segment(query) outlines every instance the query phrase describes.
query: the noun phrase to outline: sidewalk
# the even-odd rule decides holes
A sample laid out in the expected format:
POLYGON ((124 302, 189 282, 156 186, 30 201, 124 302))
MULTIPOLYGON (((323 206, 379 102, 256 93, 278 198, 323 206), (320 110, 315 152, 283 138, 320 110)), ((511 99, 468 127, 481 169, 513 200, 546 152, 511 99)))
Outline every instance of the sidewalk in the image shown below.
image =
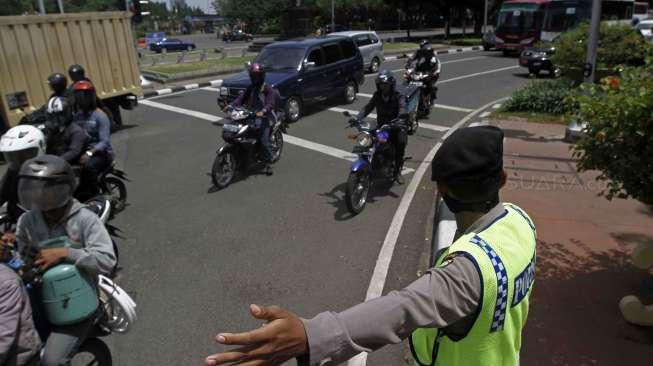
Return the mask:
POLYGON ((537 275, 532 298, 529 317, 524 335, 521 365, 650 365, 653 361, 653 328, 638 327, 624 322, 617 304, 624 295, 637 294, 646 305, 653 302, 653 276, 632 266, 630 256, 635 245, 642 242, 653 243, 653 213, 637 201, 616 199, 612 201, 597 196, 603 183, 595 182, 596 172, 577 173, 568 144, 561 141, 565 126, 519 122, 501 122, 491 123, 503 129, 506 136, 504 148, 504 166, 509 176, 507 185, 502 192, 502 201, 515 203, 524 209, 535 221, 538 233, 537 275))

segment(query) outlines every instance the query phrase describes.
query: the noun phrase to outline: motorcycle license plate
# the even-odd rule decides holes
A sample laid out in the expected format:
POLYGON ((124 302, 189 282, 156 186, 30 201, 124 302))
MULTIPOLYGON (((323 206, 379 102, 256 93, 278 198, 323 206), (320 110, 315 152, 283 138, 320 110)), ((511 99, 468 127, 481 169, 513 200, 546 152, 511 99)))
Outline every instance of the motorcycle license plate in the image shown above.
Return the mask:
POLYGON ((420 88, 423 84, 423 82, 419 81, 412 81, 411 80, 410 85, 416 86, 420 86, 420 88))
POLYGON ((232 132, 237 132, 240 130, 240 126, 239 125, 231 124, 226 124, 222 126, 225 131, 232 132))

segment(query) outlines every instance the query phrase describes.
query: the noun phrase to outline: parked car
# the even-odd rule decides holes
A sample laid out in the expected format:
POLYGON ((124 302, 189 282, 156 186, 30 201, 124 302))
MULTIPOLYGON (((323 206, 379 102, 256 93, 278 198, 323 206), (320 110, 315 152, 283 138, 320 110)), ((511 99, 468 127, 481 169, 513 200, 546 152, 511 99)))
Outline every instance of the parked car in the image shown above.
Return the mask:
POLYGON ((643 37, 647 39, 648 41, 653 43, 653 20, 641 20, 635 27, 640 33, 643 37))
POLYGON ((158 53, 170 51, 190 51, 196 48, 194 43, 181 40, 177 39, 167 39, 167 38, 155 43, 150 44, 150 50, 158 53))
POLYGON ((222 35, 222 40, 225 42, 240 41, 244 41, 248 42, 253 40, 253 35, 242 31, 243 30, 235 30, 237 31, 232 31, 224 32, 222 35))
POLYGON ((383 59, 384 61, 383 47, 383 43, 374 31, 348 31, 344 32, 339 32, 331 33, 327 36, 345 36, 351 38, 355 43, 360 51, 363 58, 364 65, 366 69, 373 73, 378 71, 383 59))
POLYGON ((551 62, 551 57, 555 51, 555 47, 551 44, 543 44, 538 46, 525 49, 520 55, 519 63, 521 67, 526 67, 530 74, 538 76, 542 70, 546 71, 552 77, 556 77, 560 75, 560 69, 551 62))
POLYGON ((484 33, 482 40, 483 49, 486 51, 489 51, 496 48, 496 46, 495 33, 491 30, 484 33))
MULTIPOLYGON (((364 83, 363 59, 360 52, 351 39, 344 37, 321 37, 319 38, 303 38, 277 42, 264 47, 254 61, 263 64, 266 69, 266 83, 278 90, 287 121, 294 122, 301 117, 306 106, 335 97, 340 97, 346 103, 353 103, 360 86, 364 83)), ((222 108, 231 102, 250 85, 248 73, 244 71, 223 81, 219 92, 218 105, 222 108)))

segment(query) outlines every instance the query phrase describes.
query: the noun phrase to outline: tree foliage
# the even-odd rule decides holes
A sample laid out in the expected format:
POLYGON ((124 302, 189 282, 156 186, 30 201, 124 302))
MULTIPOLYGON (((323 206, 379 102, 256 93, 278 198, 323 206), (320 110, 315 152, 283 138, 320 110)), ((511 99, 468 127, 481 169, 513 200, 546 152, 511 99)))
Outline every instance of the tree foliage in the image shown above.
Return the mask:
POLYGON ((579 109, 579 120, 588 122, 587 134, 574 148, 574 154, 579 160, 578 166, 581 171, 598 169, 601 173, 597 180, 607 182, 607 189, 602 193, 607 199, 632 197, 653 208, 653 60, 649 57, 647 66, 626 69, 620 76, 613 76, 603 79, 600 84, 583 84, 580 90, 573 98, 579 109))

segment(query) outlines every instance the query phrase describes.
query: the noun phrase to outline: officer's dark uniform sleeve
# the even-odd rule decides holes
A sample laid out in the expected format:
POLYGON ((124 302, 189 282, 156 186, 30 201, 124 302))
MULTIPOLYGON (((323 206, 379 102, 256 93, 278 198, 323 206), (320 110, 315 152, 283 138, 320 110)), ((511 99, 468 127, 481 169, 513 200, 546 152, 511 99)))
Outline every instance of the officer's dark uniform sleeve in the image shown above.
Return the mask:
POLYGON ((379 92, 375 92, 370 100, 365 106, 359 113, 357 116, 358 119, 362 119, 364 118, 372 112, 376 107, 379 96, 378 97, 379 92))
POLYGON ((481 280, 475 265, 467 257, 454 257, 448 265, 430 270, 403 290, 391 292, 384 296, 357 305, 340 313, 324 312, 309 320, 302 319, 305 327, 309 345, 309 356, 299 359, 301 365, 336 365, 361 352, 370 352, 388 344, 399 343, 419 327, 432 327, 443 328, 462 320, 476 311, 481 298, 481 280))

